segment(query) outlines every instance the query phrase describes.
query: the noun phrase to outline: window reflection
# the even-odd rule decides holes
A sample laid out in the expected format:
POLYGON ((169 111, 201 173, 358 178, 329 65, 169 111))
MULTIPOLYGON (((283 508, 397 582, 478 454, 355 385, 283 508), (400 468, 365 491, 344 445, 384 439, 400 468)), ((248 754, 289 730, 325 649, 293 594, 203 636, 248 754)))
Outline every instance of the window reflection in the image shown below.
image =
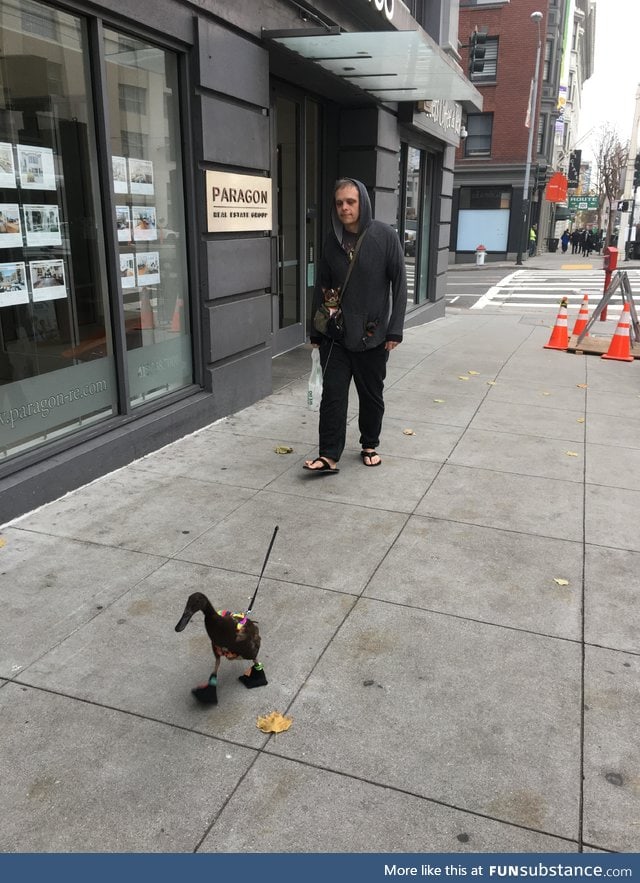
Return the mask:
POLYGON ((177 95, 178 80, 176 55, 149 44, 106 29, 105 44, 113 191, 120 269, 120 281, 125 320, 129 398, 133 407, 190 384, 192 380, 184 204, 177 95))
POLYGON ((401 155, 399 175, 399 191, 405 195, 399 208, 400 212, 398 225, 403 241, 409 300, 420 304, 428 299, 429 261, 432 192, 431 188, 432 172, 432 159, 428 152, 410 145, 404 145, 401 155))
POLYGON ((0 457, 7 458, 116 413, 116 389, 101 218, 102 212, 97 183, 97 161, 85 25, 80 18, 28 0, 4 0, 0 9, 0 42, 3 50, 0 65, 0 418, 0 457))

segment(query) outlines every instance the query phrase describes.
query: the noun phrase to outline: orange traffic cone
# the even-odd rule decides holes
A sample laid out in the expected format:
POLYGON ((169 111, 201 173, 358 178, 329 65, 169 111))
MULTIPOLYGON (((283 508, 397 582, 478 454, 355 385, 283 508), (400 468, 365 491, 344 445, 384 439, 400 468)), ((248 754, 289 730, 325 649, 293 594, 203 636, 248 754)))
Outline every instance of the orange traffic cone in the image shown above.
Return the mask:
POLYGON ((140 326, 141 330, 150 330, 154 329, 154 318, 150 300, 148 293, 143 289, 140 295, 140 326))
POLYGON ((613 336, 607 353, 603 354, 600 358, 631 362, 635 361, 630 352, 630 310, 629 303, 625 302, 616 330, 613 336))
POLYGON ((567 313, 568 301, 566 297, 561 299, 560 310, 557 316, 555 325, 548 342, 543 348, 548 348, 562 350, 567 350, 568 346, 568 323, 567 313))
POLYGON ((182 298, 177 298, 174 310, 171 326, 171 331, 179 333, 181 332, 181 317, 183 306, 183 302, 182 298))
MULTIPOLYGON (((588 322, 588 294, 585 293, 583 297, 583 301, 577 318, 572 331, 572 336, 579 336, 585 328, 588 322)), ((584 336, 589 336, 588 334, 584 336)))

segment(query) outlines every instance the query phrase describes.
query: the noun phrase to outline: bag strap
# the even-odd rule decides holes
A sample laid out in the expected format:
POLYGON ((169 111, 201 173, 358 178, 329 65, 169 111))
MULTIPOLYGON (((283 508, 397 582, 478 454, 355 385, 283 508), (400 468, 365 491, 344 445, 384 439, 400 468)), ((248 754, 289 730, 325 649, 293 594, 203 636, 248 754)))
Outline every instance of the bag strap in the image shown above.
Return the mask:
POLYGON ((363 230, 356 243, 352 260, 350 261, 347 273, 340 292, 340 303, 343 299, 345 290, 348 282, 359 251, 368 229, 368 227, 363 230))

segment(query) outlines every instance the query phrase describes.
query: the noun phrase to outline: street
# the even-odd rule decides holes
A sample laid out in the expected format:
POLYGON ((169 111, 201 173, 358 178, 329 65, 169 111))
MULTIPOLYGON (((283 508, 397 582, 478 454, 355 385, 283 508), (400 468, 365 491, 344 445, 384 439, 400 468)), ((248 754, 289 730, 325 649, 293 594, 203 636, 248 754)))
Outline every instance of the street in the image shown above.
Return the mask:
MULTIPOLYGON (((447 308, 470 309, 501 309, 528 312, 552 311, 556 309, 561 298, 567 295, 570 308, 578 306, 582 301, 584 293, 588 294, 590 311, 596 306, 603 292, 604 274, 602 268, 582 269, 535 270, 523 269, 508 272, 504 266, 493 270, 476 270, 449 272, 447 283, 447 308)), ((621 297, 617 292, 610 302, 609 317, 616 318, 620 313, 621 297)), ((633 291, 640 289, 640 269, 634 268, 627 271, 633 291)))

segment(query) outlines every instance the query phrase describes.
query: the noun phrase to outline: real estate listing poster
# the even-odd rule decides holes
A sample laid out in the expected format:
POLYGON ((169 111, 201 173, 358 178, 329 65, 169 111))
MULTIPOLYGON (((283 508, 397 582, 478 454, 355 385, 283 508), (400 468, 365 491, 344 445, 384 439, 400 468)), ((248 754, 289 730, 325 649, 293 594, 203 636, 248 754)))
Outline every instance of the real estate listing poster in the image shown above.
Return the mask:
POLYGON ((21 187, 25 189, 42 190, 56 190, 54 162, 52 149, 37 146, 17 145, 18 157, 18 165, 21 187))
POLYGON ((62 245, 58 207, 53 205, 37 205, 25 204, 23 208, 24 214, 27 246, 62 245))
POLYGON ((22 247, 23 243, 20 213, 18 204, 0 204, 0 248, 22 247))
POLYGON ((131 158, 128 159, 130 192, 133 194, 153 195, 154 191, 153 172, 153 162, 146 160, 131 158))
POLYGON ((151 252, 149 253, 141 253, 136 256, 137 281, 139 286, 145 286, 156 285, 160 283, 159 262, 159 252, 151 252))
POLYGON ((12 306, 29 302, 29 295, 27 283, 26 267, 24 262, 16 263, 4 263, 0 264, 0 307, 12 306))
POLYGON ((31 261, 29 264, 32 292, 34 302, 65 298, 68 296, 65 279, 64 262, 58 258, 51 260, 31 261))
POLYGON ((137 206, 132 206, 133 224, 133 237, 135 241, 152 241, 158 238, 156 214, 156 207, 137 206))
POLYGON ((0 187, 12 189, 16 189, 16 180, 13 153, 13 148, 10 143, 0 142, 0 187))
POLYGON ((117 205, 116 208, 116 223, 118 242, 131 242, 131 216, 129 206, 117 205))
POLYGON ((126 158, 121 156, 112 156, 112 172, 114 192, 117 193, 127 193, 128 191, 127 169, 126 158))
POLYGON ((136 262, 134 253, 124 253, 120 255, 120 269, 121 285, 122 289, 136 288, 136 277, 135 270, 136 262))

